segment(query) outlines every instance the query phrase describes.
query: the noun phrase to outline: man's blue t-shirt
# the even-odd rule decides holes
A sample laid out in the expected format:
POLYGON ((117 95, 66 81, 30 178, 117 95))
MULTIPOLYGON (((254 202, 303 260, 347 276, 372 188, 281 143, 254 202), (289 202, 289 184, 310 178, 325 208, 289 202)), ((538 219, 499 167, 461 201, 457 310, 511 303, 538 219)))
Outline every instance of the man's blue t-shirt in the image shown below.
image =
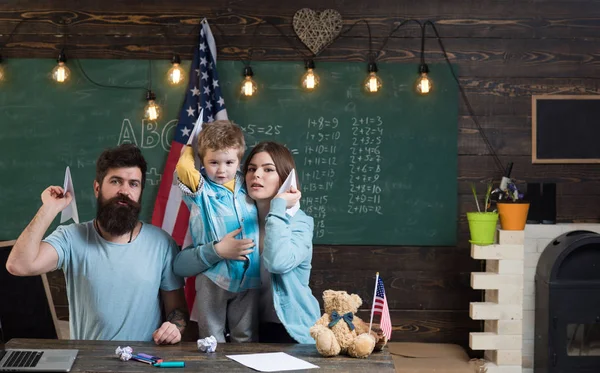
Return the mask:
POLYGON ((58 254, 58 268, 64 271, 69 302, 71 339, 96 340, 126 340, 151 341, 153 332, 161 325, 160 290, 171 291, 183 287, 183 279, 172 272, 172 262, 179 250, 173 239, 161 229, 148 224, 143 224, 140 233, 131 243, 125 244, 112 243, 103 239, 94 228, 93 220, 85 223, 61 226, 44 240, 55 248, 58 254))

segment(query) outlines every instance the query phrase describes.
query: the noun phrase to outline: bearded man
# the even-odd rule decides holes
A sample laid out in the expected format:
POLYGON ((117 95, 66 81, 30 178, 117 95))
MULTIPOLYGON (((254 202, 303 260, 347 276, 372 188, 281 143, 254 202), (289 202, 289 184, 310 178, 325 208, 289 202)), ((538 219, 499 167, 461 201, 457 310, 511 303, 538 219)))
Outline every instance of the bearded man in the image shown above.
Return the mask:
POLYGON ((93 186, 97 202, 97 219, 80 224, 62 225, 42 241, 43 236, 58 213, 68 206, 73 197, 58 186, 51 186, 44 190, 41 196, 43 205, 15 243, 6 265, 8 272, 18 276, 32 276, 59 269, 64 271, 69 302, 71 339, 153 341, 158 344, 173 344, 180 341, 188 319, 183 291, 183 280, 172 272, 172 262, 178 252, 178 247, 172 238, 161 229, 141 222, 138 218, 141 208, 141 199, 145 183, 147 165, 139 148, 129 143, 104 151, 97 160, 96 177, 93 186), (165 321, 162 320, 161 303, 164 307, 165 321))

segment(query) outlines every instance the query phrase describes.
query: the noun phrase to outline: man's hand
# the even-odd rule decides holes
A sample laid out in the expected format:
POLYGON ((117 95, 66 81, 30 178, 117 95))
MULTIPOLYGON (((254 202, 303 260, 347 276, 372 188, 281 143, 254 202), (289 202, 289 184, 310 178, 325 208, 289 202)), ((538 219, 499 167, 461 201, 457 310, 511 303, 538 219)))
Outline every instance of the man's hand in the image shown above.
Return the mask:
POLYGON ((245 255, 248 255, 255 250, 251 249, 255 245, 252 239, 237 239, 234 237, 241 232, 241 228, 239 228, 231 232, 224 236, 223 239, 214 246, 216 251, 218 255, 225 259, 238 260, 246 260, 245 255))
POLYGON ((50 186, 44 190, 41 195, 41 199, 43 203, 43 206, 53 212, 57 213, 61 211, 69 205, 72 199, 72 197, 69 192, 65 192, 63 188, 59 186, 50 186))
POLYGON ((181 341, 181 333, 177 326, 177 325, 167 321, 162 324, 160 328, 153 332, 152 336, 154 341, 157 345, 166 344, 175 344, 181 341))
POLYGON ((285 200, 286 202, 286 208, 290 208, 294 206, 301 198, 301 193, 296 187, 292 185, 289 190, 283 193, 278 194, 273 198, 281 198, 285 200))

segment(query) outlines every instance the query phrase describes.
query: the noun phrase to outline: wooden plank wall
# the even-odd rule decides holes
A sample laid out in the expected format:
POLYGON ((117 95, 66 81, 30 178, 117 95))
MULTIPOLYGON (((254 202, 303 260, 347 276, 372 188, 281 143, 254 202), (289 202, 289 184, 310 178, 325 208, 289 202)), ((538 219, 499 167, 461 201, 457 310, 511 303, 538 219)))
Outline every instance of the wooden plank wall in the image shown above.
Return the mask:
MULTIPOLYGON (((513 175, 521 182, 558 182, 557 219, 562 222, 600 222, 600 175, 597 165, 531 165, 531 94, 598 94, 600 70, 600 6, 596 0, 510 1, 482 0, 449 1, 445 0, 376 0, 300 1, 256 0, 195 2, 186 0, 153 1, 111 0, 65 0, 55 4, 37 0, 23 0, 0 4, 0 40, 4 45, 15 26, 25 19, 2 51, 3 57, 55 57, 64 44, 70 57, 85 58, 169 59, 174 51, 189 60, 195 41, 199 19, 206 16, 213 26, 220 59, 246 58, 251 52, 254 60, 301 60, 295 48, 302 48, 290 26, 296 10, 307 7, 319 10, 335 8, 343 15, 345 31, 358 20, 367 20, 371 28, 373 47, 377 51, 394 25, 405 19, 431 20, 436 24, 450 61, 458 66, 460 82, 473 109, 473 117, 461 99, 458 122, 459 244, 455 247, 339 247, 319 246, 315 248, 311 285, 318 298, 324 289, 333 288, 357 292, 370 304, 374 273, 379 270, 384 278, 392 311, 395 341, 456 342, 467 346, 468 332, 482 327, 468 318, 468 302, 480 298, 480 294, 469 289, 469 273, 481 265, 470 258, 465 212, 475 209, 468 184, 500 176, 473 120, 478 120, 503 164, 514 161, 513 175), (278 26, 280 31, 267 24, 257 27, 263 19, 278 26)), ((315 61, 366 61, 369 40, 365 24, 359 24, 326 49, 315 61)), ((392 37, 380 57, 379 61, 418 64, 420 49, 420 31, 409 23, 392 37)), ((433 33, 429 28, 426 43, 426 61, 443 64, 444 59, 433 33)), ((51 275, 60 315, 66 317, 66 298, 60 272, 51 275)))

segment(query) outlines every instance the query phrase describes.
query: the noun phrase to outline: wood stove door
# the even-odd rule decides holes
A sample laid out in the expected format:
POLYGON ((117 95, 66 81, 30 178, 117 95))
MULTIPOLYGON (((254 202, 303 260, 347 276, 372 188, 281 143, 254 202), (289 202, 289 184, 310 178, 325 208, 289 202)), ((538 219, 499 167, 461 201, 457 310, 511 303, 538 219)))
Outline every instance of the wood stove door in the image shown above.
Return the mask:
POLYGON ((589 291, 584 291, 580 289, 561 289, 561 302, 557 306, 557 312, 552 315, 552 310, 550 319, 553 330, 549 333, 550 355, 550 372, 581 373, 587 372, 594 373, 600 372, 600 308, 591 306, 589 291))

